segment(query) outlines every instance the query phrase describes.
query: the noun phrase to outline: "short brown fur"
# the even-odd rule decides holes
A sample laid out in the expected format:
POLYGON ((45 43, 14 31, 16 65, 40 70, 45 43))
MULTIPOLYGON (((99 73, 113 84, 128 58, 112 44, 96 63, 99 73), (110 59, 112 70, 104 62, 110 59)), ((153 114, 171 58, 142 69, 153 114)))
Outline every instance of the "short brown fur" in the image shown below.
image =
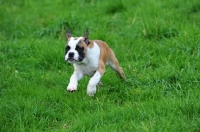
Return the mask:
POLYGON ((113 53, 112 49, 109 48, 106 42, 99 40, 94 40, 94 42, 96 42, 99 47, 101 51, 100 50, 99 65, 98 71, 102 74, 100 75, 103 75, 105 71, 105 66, 107 63, 108 61, 108 65, 119 74, 121 78, 125 79, 125 77, 124 73, 122 69, 119 65, 117 58, 115 56, 114 51, 113 53))

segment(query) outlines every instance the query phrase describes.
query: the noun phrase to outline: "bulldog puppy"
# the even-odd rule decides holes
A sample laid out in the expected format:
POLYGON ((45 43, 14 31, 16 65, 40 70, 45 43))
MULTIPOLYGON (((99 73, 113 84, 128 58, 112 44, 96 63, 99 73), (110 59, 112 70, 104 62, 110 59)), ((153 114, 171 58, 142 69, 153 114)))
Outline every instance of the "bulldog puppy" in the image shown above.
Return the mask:
POLYGON ((89 33, 87 29, 85 35, 81 37, 72 37, 70 33, 69 29, 67 29, 66 34, 67 42, 65 54, 65 61, 67 61, 72 64, 73 64, 74 68, 74 71, 70 79, 70 81, 67 87, 68 92, 73 92, 77 90, 78 82, 84 75, 90 76, 91 77, 87 86, 87 93, 89 96, 93 96, 96 92, 96 85, 98 84, 105 71, 105 66, 106 64, 112 68, 112 69, 118 73, 121 78, 125 79, 125 77, 124 73, 122 69, 119 65, 118 61, 112 49, 108 47, 107 43, 103 41, 99 40, 89 40, 88 37, 89 33))

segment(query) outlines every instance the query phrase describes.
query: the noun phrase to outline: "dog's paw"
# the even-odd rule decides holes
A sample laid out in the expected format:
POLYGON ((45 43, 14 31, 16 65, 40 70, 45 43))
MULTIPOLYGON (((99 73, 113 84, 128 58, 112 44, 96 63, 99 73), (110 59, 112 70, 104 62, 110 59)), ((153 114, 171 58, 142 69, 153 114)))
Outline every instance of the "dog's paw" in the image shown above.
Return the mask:
POLYGON ((92 90, 94 91, 87 91, 88 96, 89 96, 91 97, 95 95, 96 91, 97 90, 92 90))
POLYGON ((69 87, 67 89, 68 92, 74 92, 78 89, 71 87, 73 88, 69 87))
POLYGON ((77 85, 75 85, 69 84, 67 87, 67 91, 71 92, 75 92, 77 89, 77 85))
POLYGON ((88 85, 87 90, 88 97, 89 96, 94 96, 94 95, 96 92, 96 86, 92 86, 88 85))

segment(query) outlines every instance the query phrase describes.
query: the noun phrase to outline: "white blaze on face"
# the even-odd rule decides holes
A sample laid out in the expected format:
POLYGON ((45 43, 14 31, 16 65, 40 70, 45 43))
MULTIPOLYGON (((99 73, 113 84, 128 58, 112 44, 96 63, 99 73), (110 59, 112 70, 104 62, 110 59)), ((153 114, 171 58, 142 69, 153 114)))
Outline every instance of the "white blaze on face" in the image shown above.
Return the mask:
POLYGON ((65 61, 67 61, 69 57, 69 53, 74 53, 74 60, 77 61, 78 61, 79 57, 79 55, 77 51, 75 50, 77 45, 80 40, 81 38, 82 40, 82 37, 78 37, 78 38, 71 37, 70 40, 69 42, 68 40, 68 45, 70 48, 66 55, 65 56, 65 61))

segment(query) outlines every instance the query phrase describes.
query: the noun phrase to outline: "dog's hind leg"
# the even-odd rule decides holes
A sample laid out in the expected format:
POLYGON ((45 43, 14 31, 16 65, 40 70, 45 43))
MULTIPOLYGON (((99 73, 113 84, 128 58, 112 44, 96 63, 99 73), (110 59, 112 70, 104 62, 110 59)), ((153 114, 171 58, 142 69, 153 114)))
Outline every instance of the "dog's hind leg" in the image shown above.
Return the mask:
POLYGON ((112 69, 118 73, 121 78, 125 79, 126 78, 123 70, 120 66, 118 61, 113 51, 112 50, 111 48, 109 51, 109 57, 107 63, 112 69))

